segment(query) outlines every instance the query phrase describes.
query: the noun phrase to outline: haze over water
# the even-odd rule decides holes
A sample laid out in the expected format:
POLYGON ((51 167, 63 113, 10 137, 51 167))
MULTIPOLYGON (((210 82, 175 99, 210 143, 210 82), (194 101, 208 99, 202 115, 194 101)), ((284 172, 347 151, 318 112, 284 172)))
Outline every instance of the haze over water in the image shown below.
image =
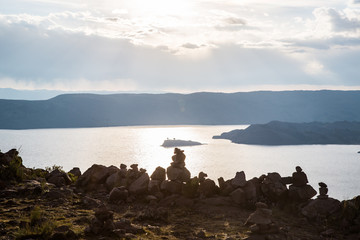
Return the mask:
POLYGON ((67 171, 74 167, 80 167, 83 172, 93 164, 114 165, 119 167, 120 163, 125 163, 129 166, 133 163, 139 164, 139 168, 145 168, 150 175, 157 166, 166 168, 170 165, 173 148, 164 148, 160 146, 166 138, 198 141, 207 144, 199 146, 182 147, 186 155, 186 166, 190 171, 193 177, 201 171, 207 173, 209 177, 217 182, 217 178, 222 177, 226 180, 234 177, 237 171, 245 171, 247 180, 271 172, 277 172, 283 176, 291 176, 297 165, 301 166, 306 173, 311 185, 318 191, 318 182, 323 181, 328 185, 330 196, 341 200, 351 198, 360 194, 357 176, 360 171, 360 157, 357 153, 360 149, 359 145, 311 145, 289 146, 263 146, 234 144, 227 140, 212 139, 212 137, 226 131, 245 128, 247 126, 231 126, 145 126, 66 129, 14 130, 0 130, 0 151, 5 152, 12 148, 18 148, 23 159, 23 163, 27 167, 43 168, 47 166, 60 165, 67 171))

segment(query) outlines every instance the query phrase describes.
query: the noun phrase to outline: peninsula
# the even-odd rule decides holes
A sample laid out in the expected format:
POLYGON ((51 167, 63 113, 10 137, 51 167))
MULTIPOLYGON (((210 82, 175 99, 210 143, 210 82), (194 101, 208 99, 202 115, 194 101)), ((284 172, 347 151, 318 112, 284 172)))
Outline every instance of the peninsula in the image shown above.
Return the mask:
POLYGON ((230 140, 234 143, 243 144, 266 145, 296 145, 319 144, 360 144, 360 122, 348 122, 346 121, 330 123, 313 122, 307 123, 294 123, 275 121, 273 121, 266 124, 254 124, 243 130, 235 130, 223 133, 219 136, 214 136, 213 139, 226 139, 230 140))

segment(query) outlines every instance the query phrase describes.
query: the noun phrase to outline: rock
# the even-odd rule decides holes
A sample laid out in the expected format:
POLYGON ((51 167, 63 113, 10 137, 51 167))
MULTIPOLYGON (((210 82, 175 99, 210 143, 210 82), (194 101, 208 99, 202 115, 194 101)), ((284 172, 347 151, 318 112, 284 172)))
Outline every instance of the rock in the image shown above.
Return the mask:
POLYGON ((172 181, 166 180, 162 182, 160 187, 162 191, 164 191, 171 194, 181 194, 182 190, 183 183, 176 181, 172 181))
POLYGON ((320 186, 319 190, 319 194, 318 198, 322 198, 324 199, 328 198, 327 192, 328 194, 328 189, 326 184, 322 182, 320 182, 319 185, 320 186))
POLYGON ((159 166, 159 167, 156 168, 154 172, 153 172, 151 176, 151 180, 157 180, 161 182, 165 180, 166 178, 166 173, 165 169, 159 166))
POLYGON ((214 181, 210 179, 207 179, 203 182, 201 182, 198 188, 198 192, 200 195, 201 196, 206 197, 210 197, 218 193, 219 192, 219 188, 216 185, 214 181))
POLYGON ((108 176, 113 173, 115 169, 113 167, 106 167, 102 165, 93 164, 89 169, 87 169, 84 173, 84 174, 79 177, 76 183, 76 187, 82 189, 86 191, 93 191, 98 190, 98 185, 103 184, 104 184, 108 176))
MULTIPOLYGON (((146 232, 142 229, 142 227, 129 223, 131 222, 125 219, 121 219, 121 220, 114 223, 115 230, 116 229, 121 229, 125 231, 127 233, 138 234, 142 234, 146 232)), ((135 238, 130 238, 133 239, 135 238)))
POLYGON ((167 174, 168 180, 175 181, 177 181, 186 182, 190 180, 190 174, 189 170, 184 167, 185 168, 179 168, 171 166, 170 165, 167 169, 167 174))
POLYGON ((91 208, 97 208, 103 203, 100 200, 88 197, 89 196, 86 196, 82 198, 82 202, 86 207, 91 208))
POLYGON ((198 194, 199 183, 199 179, 197 177, 193 177, 195 178, 192 178, 188 181, 182 186, 182 193, 185 197, 192 198, 196 197, 198 194))
POLYGON ((112 190, 115 187, 126 186, 126 179, 122 177, 122 175, 120 171, 119 171, 112 174, 108 177, 107 178, 105 183, 106 187, 108 190, 112 190))
MULTIPOLYGON (((256 224, 256 225, 258 229, 259 230, 265 226, 269 226, 272 222, 271 218, 272 212, 272 210, 268 209, 266 204, 264 203, 259 202, 255 204, 256 208, 256 211, 250 215, 244 224, 245 225, 247 225, 256 224)), ((255 232, 258 230, 253 229, 253 232, 255 232)))
POLYGON ((316 199, 311 201, 311 202, 301 209, 301 213, 305 216, 310 219, 314 219, 319 216, 327 217, 339 210, 341 206, 339 200, 331 198, 326 198, 328 199, 316 199))
POLYGON ((205 173, 201 171, 198 175, 199 181, 200 182, 204 182, 206 177, 207 177, 209 176, 205 173))
POLYGON ((148 186, 148 193, 151 194, 155 194, 161 191, 160 189, 160 185, 162 181, 156 180, 150 180, 148 186))
POLYGON ((72 181, 71 180, 67 173, 64 172, 59 170, 60 169, 54 169, 46 178, 47 182, 54 184, 58 187, 59 187, 71 184, 72 181))
POLYGON ((143 173, 140 177, 133 182, 129 187, 129 190, 130 194, 135 194, 135 195, 139 194, 143 194, 147 192, 148 188, 149 180, 150 180, 148 175, 147 173, 143 173))
POLYGON ((81 172, 79 168, 77 167, 75 167, 68 172, 72 174, 73 174, 73 175, 78 177, 81 176, 81 172))
POLYGON ((296 202, 304 202, 310 199, 316 195, 317 194, 316 190, 309 185, 301 186, 303 187, 298 187, 291 185, 289 188, 289 198, 296 202))
POLYGON ((247 199, 246 200, 246 195, 244 191, 240 188, 235 189, 231 194, 230 192, 230 196, 233 202, 240 205, 246 204, 245 203, 247 199))
POLYGON ((243 187, 246 185, 246 179, 244 171, 240 171, 242 172, 237 172, 235 178, 234 177, 231 181, 231 183, 234 188, 243 187))
POLYGON ((258 199, 256 185, 252 182, 254 181, 247 181, 246 185, 243 188, 244 193, 245 191, 246 200, 251 203, 253 203, 255 204, 257 200, 258 199))
POLYGON ((116 203, 118 203, 120 201, 126 201, 126 200, 128 196, 128 190, 123 186, 121 187, 116 187, 111 190, 109 197, 109 202, 116 203))
POLYGON ((261 191, 264 195, 266 197, 271 201, 276 202, 283 198, 285 198, 288 190, 285 185, 281 183, 281 176, 277 173, 268 173, 268 175, 263 177, 264 178, 260 185, 261 189, 261 191))
POLYGON ((220 189, 220 194, 223 196, 227 196, 232 192, 235 190, 235 189, 231 183, 231 180, 229 180, 225 182, 223 178, 221 176, 218 180, 220 189))

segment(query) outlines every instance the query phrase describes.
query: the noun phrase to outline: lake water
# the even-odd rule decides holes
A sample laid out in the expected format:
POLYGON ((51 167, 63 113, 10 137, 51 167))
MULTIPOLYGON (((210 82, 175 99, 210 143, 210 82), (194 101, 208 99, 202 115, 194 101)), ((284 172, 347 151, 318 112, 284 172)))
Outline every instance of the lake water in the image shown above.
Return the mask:
POLYGON ((186 155, 186 166, 194 177, 201 171, 206 172, 210 178, 217 182, 217 178, 222 176, 226 180, 234 177, 237 171, 245 171, 247 179, 269 172, 277 172, 284 176, 291 176, 297 165, 301 166, 306 173, 311 185, 318 191, 318 182, 323 181, 329 186, 329 196, 341 199, 348 199, 360 194, 360 184, 358 178, 360 171, 360 154, 356 153, 360 150, 360 145, 312 145, 290 146, 262 146, 234 144, 227 140, 216 140, 211 137, 235 129, 242 129, 247 126, 231 126, 141 126, 96 128, 21 130, 0 130, 0 151, 5 152, 12 148, 20 149, 20 154, 26 167, 43 168, 47 166, 60 165, 67 171, 75 166, 79 167, 83 172, 93 164, 113 165, 118 166, 123 162, 129 166, 133 163, 139 164, 139 168, 146 168, 150 175, 157 166, 169 167, 174 148, 164 148, 160 146, 165 139, 170 138, 198 141, 207 144, 202 146, 182 147, 186 155))

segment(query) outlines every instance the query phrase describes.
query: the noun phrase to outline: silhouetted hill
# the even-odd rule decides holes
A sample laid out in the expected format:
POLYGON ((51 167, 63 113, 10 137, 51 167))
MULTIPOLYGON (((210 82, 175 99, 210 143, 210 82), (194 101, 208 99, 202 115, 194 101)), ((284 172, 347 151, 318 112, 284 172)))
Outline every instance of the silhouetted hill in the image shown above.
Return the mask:
POLYGON ((267 145, 289 145, 312 144, 360 144, 360 122, 346 122, 346 121, 331 123, 321 123, 317 122, 305 123, 291 123, 285 122, 273 121, 266 124, 254 124, 243 130, 234 130, 229 132, 223 133, 219 136, 214 136, 215 139, 228 139, 235 143, 244 144, 267 145))
POLYGON ((5 129, 50 128, 83 127, 117 126, 130 125, 164 125, 193 124, 210 125, 245 124, 264 123, 274 120, 293 122, 309 122, 313 121, 330 122, 347 120, 348 121, 360 121, 360 91, 285 91, 281 92, 248 92, 227 94, 223 93, 164 94, 119 94, 107 95, 85 94, 71 94, 61 95, 48 100, 34 101, 12 100, 0 100, 0 109, 1 113, 0 128, 5 129))

